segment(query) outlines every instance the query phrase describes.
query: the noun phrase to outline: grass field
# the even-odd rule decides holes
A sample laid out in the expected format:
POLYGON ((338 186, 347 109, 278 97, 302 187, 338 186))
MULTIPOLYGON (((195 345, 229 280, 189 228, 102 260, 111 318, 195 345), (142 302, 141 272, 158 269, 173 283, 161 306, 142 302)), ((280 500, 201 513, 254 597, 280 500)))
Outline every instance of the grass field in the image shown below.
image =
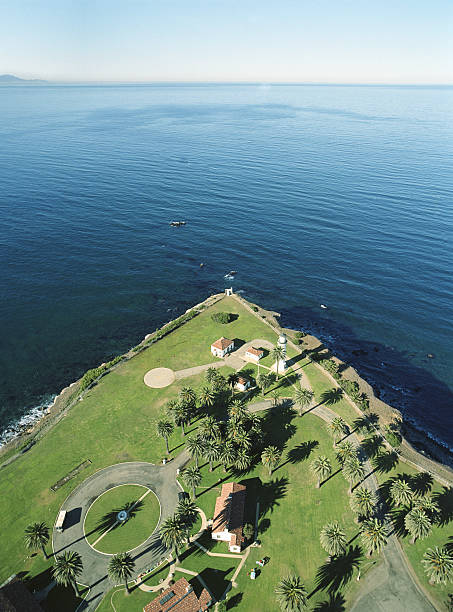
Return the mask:
MULTIPOLYGON (((151 368, 163 366, 177 370, 214 361, 210 348, 210 343, 222 336, 243 341, 259 338, 275 342, 278 335, 233 298, 225 298, 132 359, 121 363, 101 380, 42 440, 16 461, 0 471, 2 529, 8 534, 0 549, 0 582, 12 574, 24 571, 31 577, 44 574, 51 564, 40 555, 29 556, 24 547, 23 534, 26 525, 36 521, 45 521, 52 526, 63 501, 74 488, 96 470, 117 462, 140 460, 158 463, 165 454, 165 441, 156 436, 155 428, 168 400, 175 397, 182 386, 200 387, 205 379, 203 374, 177 381, 165 389, 150 389, 143 384, 143 376, 151 368), (90 459, 92 464, 55 493, 49 488, 85 459, 90 459), (225 310, 239 316, 227 325, 215 323, 210 314, 225 310)), ((358 532, 348 501, 346 482, 339 472, 326 423, 309 413, 301 418, 279 406, 264 413, 264 432, 270 442, 282 450, 282 461, 271 476, 257 459, 249 471, 225 473, 220 465, 210 474, 207 464, 202 466, 203 481, 197 491, 197 502, 208 517, 212 517, 215 501, 223 481, 235 479, 247 485, 247 522, 253 522, 259 500, 259 536, 263 548, 252 550, 246 566, 238 578, 239 588, 232 592, 233 602, 246 612, 268 612, 276 609, 273 591, 278 580, 290 572, 300 575, 310 594, 310 607, 328 599, 326 591, 338 578, 338 568, 326 562, 326 555, 319 543, 319 532, 326 521, 339 520, 350 539, 350 557, 349 577, 338 588, 347 597, 360 554, 355 538, 358 532), (334 467, 334 475, 318 490, 308 465, 317 454, 328 455, 334 467), (245 573, 264 555, 270 558, 256 581, 249 581, 245 573)), ((151 600, 150 595, 136 588, 129 598, 120 590, 109 593, 99 608, 102 612, 113 609, 110 602, 112 596, 116 610, 138 610, 151 600)), ((225 583, 231 574, 230 566, 222 559, 217 567, 212 557, 191 554, 183 560, 192 571, 209 571, 211 578, 222 575, 225 583)), ((333 388, 333 383, 317 368, 306 360, 299 360, 295 366, 303 369, 311 383, 318 401, 322 401, 322 394, 333 388)), ((358 415, 345 399, 329 406, 351 425, 358 415)), ((176 427, 169 441, 171 452, 178 455, 185 441, 176 427)), ((293 395, 294 387, 281 379, 276 385, 281 396, 293 395)), ((406 553, 414 560, 415 571, 419 573, 418 543, 406 553)), ((445 540, 448 527, 429 537, 445 540)), ((212 543, 216 551, 227 552, 225 543, 212 543)), ((196 421, 188 430, 196 432, 198 425, 196 421)), ((419 544, 431 545, 428 539, 419 544)), ((93 515, 93 528, 98 519, 93 515)), ((225 374, 232 370, 224 366, 225 374)))
POLYGON ((109 490, 97 499, 90 508, 85 519, 84 529, 86 538, 91 545, 98 551, 110 554, 129 551, 135 548, 143 542, 151 535, 158 523, 160 514, 160 506, 157 497, 151 490, 139 485, 124 485, 109 490), (133 504, 134 508, 129 511, 129 519, 123 524, 118 523, 116 518, 119 511, 133 504))

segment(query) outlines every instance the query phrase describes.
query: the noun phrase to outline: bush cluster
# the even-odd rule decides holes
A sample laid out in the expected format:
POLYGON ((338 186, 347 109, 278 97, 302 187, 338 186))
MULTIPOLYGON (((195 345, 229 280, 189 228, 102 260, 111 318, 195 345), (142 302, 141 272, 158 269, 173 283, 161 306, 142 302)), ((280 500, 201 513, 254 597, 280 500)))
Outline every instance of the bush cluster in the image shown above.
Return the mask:
POLYGON ((231 313, 223 312, 214 313, 211 317, 212 320, 217 323, 225 324, 229 323, 232 319, 232 315, 231 313))
POLYGON ((89 387, 95 380, 101 376, 108 370, 119 362, 124 358, 123 355, 116 357, 110 361, 99 367, 88 370, 83 376, 81 380, 80 390, 82 391, 89 387))
MULTIPOLYGON (((364 411, 369 410, 369 400, 366 394, 361 392, 358 383, 355 381, 343 378, 339 370, 339 365, 331 359, 320 359, 319 362, 322 367, 327 370, 338 383, 344 392, 364 411)), ((311 357, 313 360, 313 353, 311 357)))

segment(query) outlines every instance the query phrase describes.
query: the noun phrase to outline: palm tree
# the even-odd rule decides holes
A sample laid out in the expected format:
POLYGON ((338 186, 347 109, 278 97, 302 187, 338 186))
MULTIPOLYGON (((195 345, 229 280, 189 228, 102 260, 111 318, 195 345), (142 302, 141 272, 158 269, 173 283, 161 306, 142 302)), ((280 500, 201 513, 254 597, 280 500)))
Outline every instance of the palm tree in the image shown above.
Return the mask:
POLYGON ((234 417, 241 420, 247 417, 249 413, 243 401, 239 400, 233 400, 230 405, 229 411, 229 415, 230 419, 234 417))
POLYGON ((345 461, 342 469, 343 475, 348 482, 349 486, 348 494, 352 493, 353 486, 355 482, 360 481, 364 478, 365 472, 364 468, 362 464, 358 458, 352 458, 345 461))
POLYGON ((108 574, 111 579, 116 582, 124 581, 127 594, 130 594, 130 589, 128 585, 128 581, 131 577, 135 567, 135 563, 130 555, 126 552, 114 555, 110 560, 108 567, 108 574))
POLYGON ((271 385, 272 384, 270 374, 263 373, 265 374, 260 374, 258 377, 257 382, 262 391, 262 394, 264 398, 264 396, 266 391, 271 385))
POLYGON ((239 448, 236 454, 235 462, 234 463, 234 467, 239 470, 246 470, 250 466, 251 462, 251 458, 249 452, 247 448, 243 447, 244 448, 239 448))
POLYGON ((281 454, 277 447, 273 446, 267 446, 263 451, 261 455, 261 460, 264 466, 268 466, 269 471, 269 475, 271 475, 273 470, 279 461, 281 454))
POLYGON ((334 445, 336 447, 337 439, 344 435, 348 432, 348 427, 345 421, 340 417, 335 417, 331 423, 331 429, 333 434, 334 440, 334 445))
POLYGON ((181 426, 183 436, 185 436, 185 426, 189 421, 189 411, 187 405, 181 402, 177 402, 172 409, 172 413, 174 421, 177 426, 181 426))
POLYGON ((195 459, 196 467, 198 470, 199 464, 199 458, 204 454, 205 446, 205 440, 199 435, 195 435, 197 436, 188 437, 186 441, 186 445, 191 457, 195 459))
POLYGON ((405 505, 410 505, 412 500, 414 496, 414 493, 410 486, 406 481, 402 480, 395 480, 391 486, 390 491, 390 496, 394 504, 398 506, 405 505))
POLYGON ((180 516, 175 515, 168 518, 164 521, 160 530, 160 536, 163 542, 168 548, 172 548, 174 551, 176 561, 179 563, 178 547, 184 542, 184 540, 186 533, 186 528, 183 521, 180 516))
POLYGON ((200 394, 199 399, 201 404, 206 407, 211 407, 214 403, 215 398, 215 394, 212 389, 208 386, 203 386, 200 392, 200 394))
POLYGON ((448 582, 453 580, 453 555, 445 548, 438 548, 437 546, 434 548, 428 548, 424 555, 422 562, 425 568, 425 572, 429 575, 429 580, 430 584, 447 584, 448 582))
POLYGON ((285 356, 284 351, 281 347, 277 345, 271 351, 271 356, 276 362, 276 371, 277 379, 278 381, 279 371, 280 361, 283 361, 285 356))
POLYGON ((437 502, 433 500, 433 499, 430 495, 426 495, 421 497, 413 499, 412 508, 417 508, 424 511, 432 518, 436 517, 440 512, 440 507, 437 502))
POLYGON ((404 521, 406 530, 411 534, 411 543, 414 544, 417 539, 423 539, 429 535, 432 527, 430 517, 422 510, 415 508, 407 514, 404 521))
POLYGON ((289 575, 280 581, 275 589, 276 597, 281 609, 286 612, 299 612, 308 606, 308 594, 306 589, 299 576, 293 575, 289 575))
POLYGON ((385 522, 376 518, 366 520, 362 525, 361 530, 361 539, 369 557, 375 552, 379 553, 386 544, 387 542, 388 528, 385 522))
POLYGON ((223 464, 224 468, 224 472, 227 472, 228 466, 234 465, 236 458, 237 452, 235 446, 229 441, 223 445, 221 452, 221 460, 223 464))
POLYGON ((238 383, 239 377, 237 373, 235 372, 231 372, 227 377, 227 382, 230 387, 231 387, 231 392, 233 398, 234 395, 234 389, 237 383, 238 383))
POLYGON ((195 405, 196 401, 197 398, 196 393, 191 387, 186 386, 181 388, 179 392, 179 397, 180 401, 190 405, 195 405))
POLYGON ((205 375, 207 383, 211 385, 213 384, 213 383, 216 379, 218 375, 217 369, 213 367, 209 367, 206 371, 206 375, 205 375))
POLYGON ((377 497, 375 493, 371 490, 365 487, 358 487, 354 492, 354 493, 350 499, 350 503, 352 510, 360 516, 367 518, 371 516, 375 509, 377 502, 377 497))
POLYGON ((252 444, 249 433, 242 428, 238 428, 232 432, 231 438, 239 449, 244 449, 248 451, 251 448, 252 444))
POLYGON ((194 466, 185 469, 182 473, 182 477, 184 481, 187 486, 192 488, 192 496, 195 500, 195 491, 196 487, 200 484, 202 478, 200 470, 194 466))
POLYGON ((176 511, 176 516, 180 517, 184 523, 186 528, 187 544, 190 544, 190 530, 195 523, 197 519, 199 512, 196 504, 194 501, 187 498, 185 498, 179 501, 176 511))
POLYGON ((279 393, 278 389, 275 389, 271 391, 271 396, 273 401, 273 405, 274 407, 278 405, 277 404, 279 399, 279 393))
POLYGON ((214 440, 209 439, 205 441, 203 454, 204 458, 209 462, 209 471, 212 472, 213 470, 213 462, 218 460, 221 455, 221 447, 219 443, 214 440))
POLYGON ((218 437, 220 433, 220 426, 218 422, 215 417, 211 416, 206 416, 201 423, 199 429, 201 435, 208 439, 214 439, 218 437))
POLYGON ((313 399, 314 395, 313 391, 309 389, 305 388, 297 388, 294 394, 294 400, 295 404, 299 407, 299 416, 302 416, 303 409, 309 406, 313 399))
POLYGON ((336 457, 340 464, 343 465, 346 460, 357 457, 357 450, 353 443, 347 440, 337 444, 336 457))
POLYGON ((79 592, 77 584, 77 577, 83 572, 83 563, 80 554, 74 551, 67 551, 60 555, 55 557, 55 564, 51 571, 57 584, 64 586, 73 586, 77 596, 79 596, 79 592))
POLYGON ((347 541, 345 533, 341 528, 338 522, 333 522, 325 525, 321 531, 320 536, 320 542, 322 546, 331 557, 337 556, 345 553, 347 541))
POLYGON ((174 430, 174 426, 170 421, 166 420, 160 420, 157 424, 157 435, 165 439, 166 445, 166 449, 168 455, 169 451, 168 439, 172 434, 174 430))
POLYGON ((330 476, 332 469, 331 463, 329 459, 325 456, 317 456, 311 464, 311 469, 317 477, 317 483, 316 488, 320 488, 321 482, 325 480, 330 476))
POLYGON ((48 556, 45 550, 45 547, 49 540, 49 529, 45 522, 37 523, 37 522, 28 526, 25 530, 25 540, 27 548, 31 550, 36 550, 40 548, 42 552, 45 559, 48 559, 48 556))

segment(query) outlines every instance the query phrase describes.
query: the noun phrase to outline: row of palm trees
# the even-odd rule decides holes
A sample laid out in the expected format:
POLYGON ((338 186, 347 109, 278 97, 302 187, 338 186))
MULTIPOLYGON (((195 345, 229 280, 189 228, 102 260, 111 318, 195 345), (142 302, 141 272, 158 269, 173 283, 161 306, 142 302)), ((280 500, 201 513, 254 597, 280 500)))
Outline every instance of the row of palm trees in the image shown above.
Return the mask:
POLYGON ((199 512, 195 502, 188 498, 179 501, 179 502, 175 513, 164 521, 160 530, 160 536, 164 544, 173 551, 176 561, 180 562, 179 554, 179 550, 185 540, 190 545, 190 531, 196 522, 199 512))

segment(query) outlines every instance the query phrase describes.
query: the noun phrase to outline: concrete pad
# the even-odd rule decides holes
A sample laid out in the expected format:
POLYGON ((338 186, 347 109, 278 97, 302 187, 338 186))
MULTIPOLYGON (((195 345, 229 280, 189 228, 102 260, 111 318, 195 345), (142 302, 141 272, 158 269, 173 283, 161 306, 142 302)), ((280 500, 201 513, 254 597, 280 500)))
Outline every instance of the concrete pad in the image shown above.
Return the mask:
POLYGON ((152 369, 147 372, 144 377, 144 382, 148 387, 155 388, 163 388, 168 386, 175 381, 175 374, 172 369, 160 367, 152 369))

